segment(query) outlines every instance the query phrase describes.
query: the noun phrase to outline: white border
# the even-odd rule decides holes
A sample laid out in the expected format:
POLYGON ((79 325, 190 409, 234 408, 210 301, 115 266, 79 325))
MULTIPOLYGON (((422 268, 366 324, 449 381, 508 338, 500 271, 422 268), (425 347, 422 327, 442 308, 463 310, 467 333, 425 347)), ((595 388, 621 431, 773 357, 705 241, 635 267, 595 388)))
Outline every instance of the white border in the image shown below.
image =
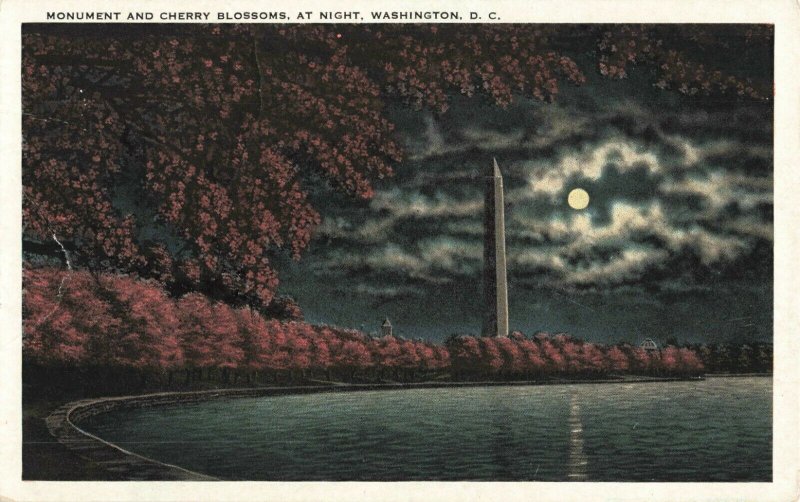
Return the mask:
POLYGON ((758 500, 791 501, 800 499, 798 373, 800 346, 798 341, 800 265, 794 260, 800 247, 800 205, 796 202, 800 189, 800 0, 510 0, 489 2, 476 0, 433 2, 429 0, 356 1, 314 0, 237 1, 223 4, 206 0, 191 2, 184 0, 126 2, 73 0, 65 1, 0 0, 0 29, 4 40, 0 47, 0 113, 0 158, 3 162, 0 210, 0 324, 5 328, 0 337, 0 500, 177 500, 216 500, 223 501, 265 499, 285 501, 327 500, 338 501, 365 500, 598 500, 758 500), (496 12, 502 22, 652 22, 775 23, 776 40, 775 173, 775 276, 774 479, 772 483, 514 483, 410 482, 397 483, 168 482, 21 482, 21 292, 21 217, 20 22, 46 22, 45 11, 151 11, 155 13, 170 11, 313 11, 358 10, 365 12, 376 10, 446 10, 496 12))

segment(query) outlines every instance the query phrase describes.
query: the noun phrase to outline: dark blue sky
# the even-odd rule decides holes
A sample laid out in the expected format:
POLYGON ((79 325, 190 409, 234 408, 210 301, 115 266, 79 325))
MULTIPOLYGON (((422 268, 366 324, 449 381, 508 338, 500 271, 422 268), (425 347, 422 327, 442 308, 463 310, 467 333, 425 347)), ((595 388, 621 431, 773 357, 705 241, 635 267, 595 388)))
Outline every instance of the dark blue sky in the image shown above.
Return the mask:
POLYGON ((281 264, 281 292, 297 298, 308 320, 375 330, 386 315, 402 335, 440 340, 452 333, 479 333, 481 323, 482 191, 475 177, 496 156, 505 179, 511 329, 566 331, 584 339, 602 341, 678 338, 686 341, 772 340, 772 108, 767 105, 686 97, 652 88, 634 75, 624 82, 591 78, 583 87, 563 89, 555 104, 522 99, 504 111, 476 99, 456 99, 445 115, 399 109, 393 114, 408 155, 393 177, 382 182, 373 201, 356 202, 322 189, 313 194, 325 218, 302 262, 281 264), (567 193, 577 186, 587 190, 592 200, 584 211, 572 210, 566 203, 567 193))

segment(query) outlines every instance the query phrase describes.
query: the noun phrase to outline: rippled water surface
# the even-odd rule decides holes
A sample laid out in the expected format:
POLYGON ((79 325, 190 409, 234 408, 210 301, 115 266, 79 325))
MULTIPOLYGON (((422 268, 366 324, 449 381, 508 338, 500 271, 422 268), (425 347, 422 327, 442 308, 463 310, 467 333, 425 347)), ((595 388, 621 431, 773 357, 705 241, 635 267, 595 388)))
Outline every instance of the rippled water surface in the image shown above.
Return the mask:
POLYGON ((222 400, 187 405, 120 411, 94 417, 83 425, 86 429, 127 449, 169 463, 223 478, 257 480, 536 480, 559 481, 771 481, 772 378, 711 378, 697 382, 451 388, 335 393, 222 400))

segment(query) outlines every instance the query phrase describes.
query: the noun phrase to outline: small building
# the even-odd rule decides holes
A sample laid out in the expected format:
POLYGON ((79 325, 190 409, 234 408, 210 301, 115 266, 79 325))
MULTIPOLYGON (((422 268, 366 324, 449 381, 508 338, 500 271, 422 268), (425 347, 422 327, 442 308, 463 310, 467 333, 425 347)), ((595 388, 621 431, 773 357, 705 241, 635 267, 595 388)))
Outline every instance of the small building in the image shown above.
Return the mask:
POLYGON ((651 338, 647 338, 640 344, 640 348, 648 352, 655 352, 659 350, 658 346, 651 338))
POLYGON ((385 319, 381 325, 381 332, 382 336, 392 336, 392 326, 388 318, 385 318, 385 319))

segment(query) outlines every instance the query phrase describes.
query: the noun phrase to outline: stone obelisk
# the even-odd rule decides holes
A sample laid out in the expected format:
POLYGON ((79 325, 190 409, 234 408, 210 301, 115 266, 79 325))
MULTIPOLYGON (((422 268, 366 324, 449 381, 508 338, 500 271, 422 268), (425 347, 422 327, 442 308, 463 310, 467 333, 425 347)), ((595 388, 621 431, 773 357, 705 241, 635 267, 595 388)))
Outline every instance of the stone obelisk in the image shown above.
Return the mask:
POLYGON ((485 311, 482 332, 483 336, 508 336, 508 304, 506 270, 503 181, 498 164, 494 158, 493 165, 485 179, 486 183, 484 218, 484 305, 485 311))

